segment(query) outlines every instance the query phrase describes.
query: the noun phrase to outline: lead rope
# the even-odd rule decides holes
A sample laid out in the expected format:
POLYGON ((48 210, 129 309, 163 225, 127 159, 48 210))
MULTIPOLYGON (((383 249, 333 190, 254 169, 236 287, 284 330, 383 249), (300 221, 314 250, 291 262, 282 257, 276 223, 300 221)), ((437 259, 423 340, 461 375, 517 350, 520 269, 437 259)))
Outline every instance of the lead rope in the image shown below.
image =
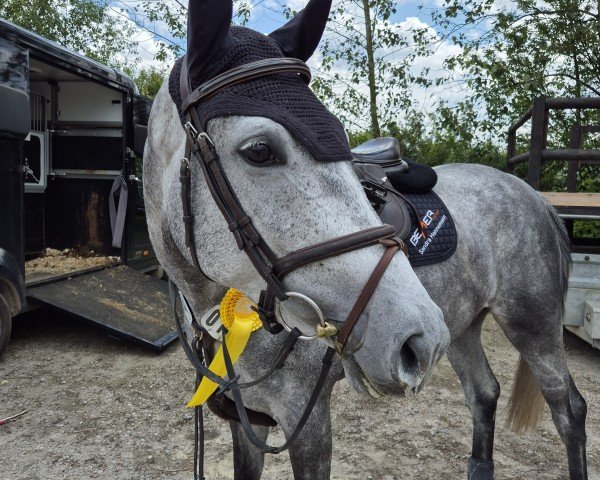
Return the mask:
MULTIPOLYGON (((203 412, 202 405, 194 407, 194 480, 205 480, 204 471, 204 435, 203 412)), ((198 341, 195 342, 194 349, 200 361, 204 364, 204 357, 202 352, 202 348, 198 341)), ((196 370, 195 389, 197 389, 202 379, 202 375, 196 370)))
MULTIPOLYGON (((202 406, 194 407, 195 427, 194 440, 194 480, 205 480, 204 473, 204 436, 203 413, 202 406)), ((202 377, 198 372, 196 375, 196 388, 197 388, 202 377)))
POLYGON ((246 412, 240 390, 239 388, 235 388, 239 376, 236 375, 227 347, 225 340, 225 333, 223 333, 223 354, 229 380, 232 386, 231 391, 239 418, 245 434, 252 444, 264 453, 278 454, 288 449, 301 431, 311 414, 324 386, 333 362, 335 351, 333 347, 328 347, 322 360, 322 367, 318 378, 303 412, 294 430, 285 442, 279 447, 270 446, 258 438, 251 425, 246 412))
MULTIPOLYGON (((311 413, 322 391, 332 365, 335 352, 333 348, 329 347, 324 355, 320 374, 300 419, 295 429, 285 443, 278 447, 271 446, 259 439, 253 429, 249 420, 240 390, 251 387, 263 381, 275 371, 283 366, 285 360, 294 347, 301 333, 296 327, 288 334, 278 352, 272 365, 265 374, 255 380, 244 383, 238 383, 238 377, 235 373, 227 347, 223 336, 223 354, 228 374, 226 379, 220 378, 210 371, 204 363, 204 356, 195 341, 190 345, 179 319, 176 307, 178 290, 173 282, 169 280, 169 286, 175 323, 181 345, 200 378, 205 375, 220 386, 219 392, 230 391, 232 394, 241 425, 251 443, 262 452, 276 454, 286 450, 303 428, 311 413)), ((203 462, 204 453, 202 416, 195 417, 196 430, 195 441, 195 476, 196 474, 196 464, 203 462)))

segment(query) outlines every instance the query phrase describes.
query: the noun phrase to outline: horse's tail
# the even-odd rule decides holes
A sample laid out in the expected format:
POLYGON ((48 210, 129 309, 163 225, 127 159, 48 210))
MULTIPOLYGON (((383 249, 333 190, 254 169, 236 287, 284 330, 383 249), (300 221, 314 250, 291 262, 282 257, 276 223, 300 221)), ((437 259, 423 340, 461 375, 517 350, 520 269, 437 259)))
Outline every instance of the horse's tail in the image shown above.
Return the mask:
POLYGON ((508 412, 506 422, 506 426, 517 433, 535 429, 538 425, 541 419, 545 402, 538 384, 529 367, 522 357, 519 360, 518 368, 515 376, 509 401, 507 406, 508 412))
MULTIPOLYGON (((527 363, 521 356, 507 407, 508 411, 506 422, 507 427, 518 433, 536 428, 541 419, 545 402, 538 384, 527 363)), ((561 321, 564 313, 564 301, 568 287, 568 279, 571 268, 571 243, 565 226, 554 207, 547 205, 549 215, 555 227, 558 245, 558 277, 557 294, 560 299, 560 305, 561 311, 558 317, 561 321)))
POLYGON ((568 288, 568 280, 571 269, 571 242, 567 230, 563 221, 554 207, 548 204, 547 206, 550 217, 554 223, 558 246, 558 263, 559 273, 558 294, 561 301, 561 320, 564 313, 564 302, 568 288))

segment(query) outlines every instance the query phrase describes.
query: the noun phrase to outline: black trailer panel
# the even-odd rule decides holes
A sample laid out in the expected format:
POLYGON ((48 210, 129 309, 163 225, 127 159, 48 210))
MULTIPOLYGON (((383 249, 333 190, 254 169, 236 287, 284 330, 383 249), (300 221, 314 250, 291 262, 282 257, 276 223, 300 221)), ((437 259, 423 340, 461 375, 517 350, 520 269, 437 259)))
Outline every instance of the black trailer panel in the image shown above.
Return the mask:
POLYGON ((54 42, 0 18, 0 37, 4 38, 22 48, 30 51, 31 57, 91 80, 128 92, 136 92, 137 88, 131 78, 124 73, 71 51, 54 42))
POLYGON ((27 296, 37 301, 72 315, 107 330, 114 335, 125 338, 161 351, 177 337, 174 327, 167 282, 144 274, 125 265, 115 267, 35 287, 28 288, 27 296))
POLYGON ((25 302, 23 239, 23 141, 29 130, 29 109, 28 82, 29 61, 28 52, 0 37, 0 356, 9 338, 12 324, 12 317, 18 314, 25 302))

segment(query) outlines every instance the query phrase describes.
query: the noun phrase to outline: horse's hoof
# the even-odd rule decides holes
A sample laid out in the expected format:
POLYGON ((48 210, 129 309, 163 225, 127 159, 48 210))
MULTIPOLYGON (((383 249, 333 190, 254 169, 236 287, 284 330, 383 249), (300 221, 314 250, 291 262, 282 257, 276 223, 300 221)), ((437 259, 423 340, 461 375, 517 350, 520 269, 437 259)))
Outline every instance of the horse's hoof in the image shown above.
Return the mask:
POLYGON ((467 479, 470 480, 494 480, 494 465, 493 461, 487 461, 474 458, 471 456, 468 462, 467 479))

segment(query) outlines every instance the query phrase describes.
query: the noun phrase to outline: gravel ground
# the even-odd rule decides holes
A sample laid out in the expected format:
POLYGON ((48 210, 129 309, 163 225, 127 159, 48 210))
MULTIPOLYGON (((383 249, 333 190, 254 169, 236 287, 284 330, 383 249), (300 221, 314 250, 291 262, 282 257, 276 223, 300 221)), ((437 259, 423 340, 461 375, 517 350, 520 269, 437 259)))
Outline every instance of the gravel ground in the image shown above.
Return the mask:
MULTIPOLYGON (((12 340, 0 364, 0 418, 28 409, 28 414, 0 427, 0 480, 39 479, 191 479, 193 427, 191 414, 183 407, 192 392, 193 372, 179 346, 172 346, 159 356, 134 345, 112 338, 100 331, 48 310, 40 310, 16 319, 12 340)), ((428 389, 414 399, 385 398, 377 401, 357 395, 344 381, 334 390, 334 453, 332 479, 463 479, 470 450, 470 421, 458 380, 447 361, 442 360, 428 389)), ((495 456, 497 479, 558 479, 567 477, 566 454, 547 411, 538 431, 522 436, 505 431, 501 426, 517 355, 493 321, 487 321, 484 333, 486 350, 503 390, 499 406, 495 456)), ((589 406, 587 426, 590 479, 600 478, 600 353, 569 334, 566 339, 570 369, 589 406)), ((207 413, 207 478, 214 480, 232 478, 230 438, 227 425, 207 413)), ((292 474, 287 455, 268 456, 263 479, 292 479, 292 474)), ((276 430, 271 440, 281 439, 281 433, 276 430)))

